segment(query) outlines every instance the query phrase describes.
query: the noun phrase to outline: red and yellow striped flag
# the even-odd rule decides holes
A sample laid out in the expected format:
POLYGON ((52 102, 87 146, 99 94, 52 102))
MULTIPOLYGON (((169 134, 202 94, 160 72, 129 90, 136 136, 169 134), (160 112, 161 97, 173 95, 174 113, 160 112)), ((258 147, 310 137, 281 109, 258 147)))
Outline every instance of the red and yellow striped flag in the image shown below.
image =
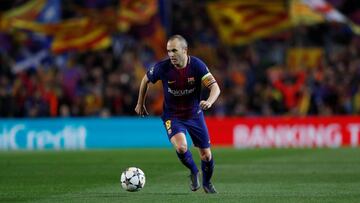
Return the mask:
POLYGON ((297 70, 305 69, 310 68, 318 68, 322 66, 323 64, 324 51, 323 48, 317 47, 308 47, 304 48, 291 48, 287 50, 287 65, 290 69, 297 70))
POLYGON ((275 0, 273 1, 226 1, 209 3, 207 7, 210 16, 217 29, 221 39, 225 44, 232 45, 239 45, 249 43, 259 38, 266 37, 290 27, 291 23, 284 1, 280 0, 275 0))
POLYGON ((56 34, 52 43, 51 48, 52 52, 56 53, 60 53, 68 51, 83 51, 96 50, 108 48, 111 44, 111 39, 104 27, 94 27, 93 29, 89 28, 85 30, 73 32, 65 32, 60 34, 56 34))
POLYGON ((106 26, 95 23, 90 19, 86 18, 80 19, 75 19, 63 22, 55 29, 57 33, 53 33, 54 38, 51 47, 52 52, 59 53, 69 51, 82 51, 103 49, 109 47, 111 44, 111 38, 106 26))
POLYGON ((1 15, 0 22, 0 30, 4 30, 7 31, 12 28, 12 24, 14 20, 22 19, 25 20, 29 21, 33 21, 38 17, 45 6, 47 1, 45 0, 32 0, 18 7, 12 9, 6 12, 1 15))
POLYGON ((31 0, 33 1, 28 1, 28 2, 18 7, 12 9, 4 13, 5 14, 1 17, 4 18, 11 19, 15 18, 20 19, 35 20, 36 18, 40 13, 43 9, 47 1, 45 0, 31 0))
POLYGON ((118 14, 117 25, 119 30, 125 32, 129 30, 132 25, 143 25, 149 22, 154 15, 158 12, 158 9, 157 0, 121 0, 120 3, 120 10, 119 8, 118 14))
POLYGON ((14 28, 27 30, 39 33, 53 37, 51 48, 52 52, 56 53, 60 53, 68 51, 81 51, 103 49, 109 47, 111 44, 111 37, 109 32, 106 26, 94 21, 90 18, 77 18, 67 20, 60 23, 52 24, 43 24, 32 21, 28 21, 19 19, 14 20, 12 26, 14 28))

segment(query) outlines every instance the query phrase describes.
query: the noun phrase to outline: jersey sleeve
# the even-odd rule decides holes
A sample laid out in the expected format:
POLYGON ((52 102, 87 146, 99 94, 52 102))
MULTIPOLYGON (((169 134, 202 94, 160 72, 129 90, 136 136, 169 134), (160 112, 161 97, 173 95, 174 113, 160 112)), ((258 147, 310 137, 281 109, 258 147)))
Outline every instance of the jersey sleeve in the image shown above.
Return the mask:
POLYGON ((209 70, 204 62, 199 59, 196 60, 198 67, 198 73, 200 78, 202 78, 208 74, 210 74, 209 70))
POLYGON ((161 73, 160 69, 161 70, 158 64, 155 64, 155 65, 149 68, 146 74, 147 74, 147 76, 150 82, 155 83, 159 80, 160 80, 161 73))
POLYGON ((212 84, 216 82, 205 63, 199 59, 197 61, 198 65, 198 69, 199 77, 200 77, 203 84, 207 87, 211 86, 212 84))

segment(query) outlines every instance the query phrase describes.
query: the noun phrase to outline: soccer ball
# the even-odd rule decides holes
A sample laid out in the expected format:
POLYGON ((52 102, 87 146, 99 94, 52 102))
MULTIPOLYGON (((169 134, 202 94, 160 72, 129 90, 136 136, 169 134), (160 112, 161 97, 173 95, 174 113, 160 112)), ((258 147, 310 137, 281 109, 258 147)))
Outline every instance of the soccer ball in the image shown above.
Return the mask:
POLYGON ((122 172, 120 180, 122 188, 126 190, 131 192, 138 191, 144 187, 145 183, 145 176, 144 172, 140 169, 136 167, 129 167, 124 171, 122 172))

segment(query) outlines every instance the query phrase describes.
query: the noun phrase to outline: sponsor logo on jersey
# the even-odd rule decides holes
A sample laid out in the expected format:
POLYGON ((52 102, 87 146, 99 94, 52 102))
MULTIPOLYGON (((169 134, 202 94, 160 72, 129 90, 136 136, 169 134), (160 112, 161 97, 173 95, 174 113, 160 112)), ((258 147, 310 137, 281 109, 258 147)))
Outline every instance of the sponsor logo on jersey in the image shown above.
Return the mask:
POLYGON ((173 95, 176 96, 181 96, 188 95, 194 92, 195 91, 195 87, 191 89, 177 90, 172 90, 169 86, 168 88, 168 92, 173 95))

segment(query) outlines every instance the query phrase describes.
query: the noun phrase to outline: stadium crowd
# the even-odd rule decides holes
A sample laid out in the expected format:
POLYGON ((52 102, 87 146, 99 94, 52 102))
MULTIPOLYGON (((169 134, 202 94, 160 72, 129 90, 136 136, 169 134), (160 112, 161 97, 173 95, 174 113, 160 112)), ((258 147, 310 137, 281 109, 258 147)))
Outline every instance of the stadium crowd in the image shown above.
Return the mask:
MULTIPOLYGON (((204 60, 219 83, 222 93, 215 105, 207 114, 217 116, 227 116, 318 115, 360 115, 360 37, 353 34, 347 26, 339 24, 322 24, 314 26, 299 26, 265 39, 258 40, 250 44, 241 46, 225 46, 220 42, 215 28, 207 15, 198 15, 206 12, 205 4, 200 1, 172 1, 171 16, 167 35, 181 34, 189 41, 190 53, 204 60), (292 47, 315 47, 321 47, 324 51, 324 56, 317 67, 291 67, 286 61, 286 50, 292 47)), ((127 116, 134 115, 140 81, 146 69, 156 62, 154 52, 130 32, 117 34, 118 43, 105 50, 67 53, 66 57, 53 55, 48 63, 40 64, 36 67, 14 73, 13 68, 18 56, 27 52, 35 45, 19 43, 18 36, 0 32, 0 117, 28 117, 127 116)), ((147 104, 150 115, 160 115, 162 106, 160 91, 155 90, 148 93, 147 104)))

